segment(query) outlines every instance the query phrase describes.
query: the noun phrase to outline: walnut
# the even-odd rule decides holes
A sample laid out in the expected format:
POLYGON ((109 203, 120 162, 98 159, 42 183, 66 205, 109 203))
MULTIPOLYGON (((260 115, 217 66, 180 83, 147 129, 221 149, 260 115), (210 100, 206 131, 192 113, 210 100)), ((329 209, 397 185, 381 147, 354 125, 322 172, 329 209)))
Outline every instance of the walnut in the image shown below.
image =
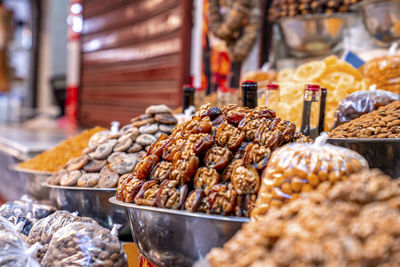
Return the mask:
POLYGON ((151 145, 150 146, 147 152, 147 155, 155 155, 159 157, 161 157, 164 149, 167 144, 169 143, 172 138, 168 138, 167 135, 163 134, 162 134, 156 142, 151 145))
POLYGON ((231 180, 233 187, 239 195, 248 194, 252 194, 257 193, 260 187, 260 178, 257 170, 252 166, 243 167, 245 166, 240 166, 236 168, 235 168, 231 177, 231 180))
POLYGON ((237 128, 229 124, 225 124, 220 127, 219 128, 215 136, 216 142, 219 146, 225 146, 225 145, 230 149, 234 150, 237 149, 244 139, 245 137, 245 133, 237 128))
POLYGON ((244 156, 243 161, 244 165, 253 165, 257 170, 262 171, 266 166, 268 162, 269 158, 271 154, 271 149, 267 147, 263 146, 261 146, 258 144, 254 143, 250 144, 246 147, 244 156))
POLYGON ((174 160, 173 165, 173 170, 171 171, 170 178, 171 180, 175 180, 179 182, 179 183, 183 185, 192 180, 193 175, 194 176, 199 165, 199 158, 196 156, 192 156, 188 159, 178 159, 174 160))
POLYGON ((232 158, 232 153, 228 148, 224 147, 213 146, 207 153, 206 153, 204 161, 206 166, 212 168, 214 168, 218 170, 223 170, 229 163, 232 158))
POLYGON ((163 159, 169 161, 173 161, 173 159, 176 153, 181 150, 184 145, 186 141, 184 139, 180 138, 173 138, 175 139, 170 139, 170 140, 166 146, 165 147, 162 156, 163 159))
POLYGON ((164 181, 164 180, 168 179, 172 169, 172 162, 162 161, 164 162, 159 162, 154 168, 150 175, 150 179, 159 181, 160 182, 164 181))
POLYGON ((124 189, 128 182, 132 180, 133 179, 132 175, 129 175, 124 178, 125 179, 120 179, 118 182, 116 194, 116 199, 122 201, 124 201, 124 195, 123 193, 124 189))
POLYGON ((243 165, 243 160, 241 159, 235 159, 237 160, 233 160, 225 169, 222 175, 222 179, 226 181, 230 181, 231 179, 231 177, 235 168, 243 165))
POLYGON ((242 119, 250 113, 250 110, 248 108, 244 107, 237 107, 226 111, 226 117, 228 122, 235 125, 239 124, 242 119))
POLYGON ((206 117, 202 118, 198 117, 193 119, 183 128, 182 134, 183 136, 187 136, 191 134, 204 133, 210 133, 212 129, 212 125, 211 121, 209 117, 206 117))
POLYGON ((238 128, 243 131, 245 132, 245 139, 246 141, 250 141, 254 140, 255 134, 260 125, 268 119, 261 117, 255 119, 251 119, 250 120, 251 116, 246 116, 239 124, 238 128))
POLYGON ((201 212, 206 210, 206 205, 204 195, 204 190, 202 189, 196 189, 191 192, 187 198, 184 206, 185 210, 187 210, 193 212, 201 212))
POLYGON ((156 203, 158 207, 163 208, 178 209, 182 206, 185 201, 188 191, 188 187, 189 186, 185 185, 179 187, 179 183, 177 181, 173 180, 164 180, 160 186, 160 188, 156 197, 156 203))
POLYGON ((154 180, 149 180, 143 184, 140 190, 134 199, 134 203, 138 205, 153 206, 155 206, 156 202, 156 196, 159 190, 160 186, 158 182, 154 180))
POLYGON ((136 196, 145 182, 147 181, 143 179, 133 178, 131 178, 126 184, 123 188, 122 193, 124 203, 125 202, 129 203, 133 203, 136 196))
POLYGON ((133 172, 133 175, 137 178, 141 179, 145 179, 148 178, 151 172, 154 167, 159 161, 159 157, 155 155, 148 155, 150 156, 145 156, 136 166, 133 172))
POLYGON ((219 108, 208 103, 209 104, 202 105, 199 109, 195 114, 195 117, 211 117, 209 118, 213 119, 217 117, 221 114, 221 110, 219 108))
POLYGON ((185 145, 185 150, 187 145, 195 154, 200 154, 206 151, 214 144, 214 140, 212 136, 209 134, 193 134, 188 137, 187 142, 185 145))
POLYGON ((207 197, 207 213, 210 213, 226 215, 230 215, 234 212, 236 203, 237 194, 235 190, 233 189, 231 184, 217 184, 212 187, 207 197))
POLYGON ((202 167, 197 170, 194 180, 194 184, 197 189, 204 189, 206 193, 213 186, 219 183, 220 179, 220 175, 215 169, 206 167, 202 167))

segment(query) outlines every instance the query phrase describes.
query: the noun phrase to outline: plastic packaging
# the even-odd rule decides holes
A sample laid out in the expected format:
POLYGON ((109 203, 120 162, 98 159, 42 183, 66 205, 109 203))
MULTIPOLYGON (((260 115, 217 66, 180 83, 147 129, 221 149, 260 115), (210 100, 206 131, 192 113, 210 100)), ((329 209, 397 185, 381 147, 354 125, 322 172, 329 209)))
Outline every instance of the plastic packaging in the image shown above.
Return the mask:
POLYGON ((42 264, 44 266, 112 266, 116 267, 123 266, 127 266, 127 259, 122 246, 117 237, 112 234, 108 229, 102 227, 97 224, 90 223, 74 222, 62 228, 54 234, 47 251, 43 259, 42 264))
POLYGON ((324 134, 317 138, 315 144, 289 144, 279 149, 273 153, 263 174, 262 181, 255 208, 252 213, 252 217, 266 214, 270 207, 280 207, 294 199, 298 198, 301 193, 312 191, 325 181, 331 184, 335 184, 336 182, 346 180, 349 175, 368 167, 367 161, 359 154, 351 150, 345 148, 324 144, 328 135, 324 134))
POLYGON ((37 255, 38 259, 42 259, 55 232, 61 228, 71 223, 76 222, 89 222, 97 224, 92 218, 86 217, 78 217, 76 214, 70 213, 67 211, 57 211, 51 215, 36 222, 33 226, 30 232, 27 240, 28 244, 33 244, 38 242, 44 246, 38 251, 37 255))
POLYGON ((2 216, 15 225, 22 224, 20 232, 27 236, 34 222, 49 215, 57 209, 53 206, 33 202, 33 200, 26 196, 22 196, 21 200, 11 201, 4 204, 0 207, 0 216, 2 216))
POLYGON ((396 93, 400 93, 400 55, 387 55, 379 58, 375 58, 367 62, 363 67, 363 71, 364 75, 368 80, 371 84, 375 84, 381 89, 391 91, 396 93))
POLYGON ((15 267, 23 266, 32 267, 40 266, 38 262, 31 256, 38 249, 38 245, 34 245, 32 248, 28 248, 28 247, 25 243, 23 236, 19 233, 14 225, 6 219, 0 216, 0 266, 15 267))
POLYGON ((369 113, 376 110, 380 107, 391 103, 391 102, 400 100, 400 95, 396 93, 382 90, 371 90, 369 91, 361 91, 353 93, 348 96, 341 101, 338 106, 335 113, 334 125, 333 128, 357 118, 364 114, 369 113))

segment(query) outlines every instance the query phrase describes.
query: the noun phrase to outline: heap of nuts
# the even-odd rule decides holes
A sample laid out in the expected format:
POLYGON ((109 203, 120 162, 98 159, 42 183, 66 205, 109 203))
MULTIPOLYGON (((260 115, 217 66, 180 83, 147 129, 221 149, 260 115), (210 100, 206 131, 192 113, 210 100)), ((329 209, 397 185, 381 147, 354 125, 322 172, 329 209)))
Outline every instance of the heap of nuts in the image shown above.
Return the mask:
POLYGON ((86 217, 79 217, 66 211, 59 210, 45 218, 38 221, 33 225, 27 239, 27 243, 31 245, 36 244, 34 243, 39 242, 42 246, 37 253, 37 258, 40 263, 45 254, 48 248, 50 242, 54 234, 61 228, 65 226, 74 222, 88 222, 92 223, 97 224, 92 218, 86 217))
POLYGON ((118 267, 127 266, 127 259, 122 246, 117 237, 112 234, 108 229, 102 227, 97 224, 89 223, 75 222, 64 227, 55 233, 49 245, 49 247, 41 263, 44 266, 111 266, 118 267))
POLYGON ((245 225, 236 235, 221 248, 215 248, 208 255, 209 266, 213 267, 226 266, 236 267, 265 266, 363 266, 367 267, 380 266, 400 266, 400 184, 377 170, 366 170, 359 173, 351 175, 348 180, 331 186, 326 183, 321 184, 316 191, 309 193, 279 209, 273 209, 266 215, 245 225))
POLYGON ((389 104, 362 116, 347 123, 343 124, 332 130, 329 136, 333 138, 400 138, 400 101, 395 101, 389 104))
POLYGON ((119 179, 131 173, 135 166, 146 153, 147 149, 163 134, 170 134, 177 122, 170 109, 166 105, 148 106, 145 114, 132 119, 132 123, 124 126, 117 133, 110 133, 101 143, 93 142, 84 150, 84 154, 80 157, 70 160, 62 170, 58 172, 48 179, 48 183, 54 185, 86 187, 115 188, 119 179))
POLYGON ((328 14, 338 12, 349 12, 351 5, 359 2, 362 0, 274 0, 269 11, 269 20, 273 21, 283 17, 292 17, 297 15, 316 14, 326 13, 328 14))
POLYGON ((367 161, 359 154, 351 150, 344 148, 330 145, 320 142, 323 138, 319 137, 314 144, 290 144, 281 148, 273 153, 267 167, 262 176, 262 183, 255 208, 252 213, 252 217, 258 217, 267 213, 271 207, 280 207, 284 204, 298 198, 301 193, 308 192, 316 189, 321 183, 326 182, 333 184, 337 182, 346 180, 349 175, 368 167, 367 161))
POLYGON ((210 104, 201 107, 192 120, 181 124, 174 128, 170 137, 163 135, 149 149, 146 155, 136 167, 131 175, 121 180, 118 186, 116 198, 121 201, 150 206, 156 206, 161 208, 182 209, 194 212, 205 212, 213 214, 248 216, 253 208, 261 182, 260 175, 262 171, 266 166, 272 151, 278 147, 290 142, 306 142, 310 140, 295 132, 296 127, 294 124, 276 117, 275 112, 265 107, 258 107, 254 109, 230 105, 220 109, 210 104))

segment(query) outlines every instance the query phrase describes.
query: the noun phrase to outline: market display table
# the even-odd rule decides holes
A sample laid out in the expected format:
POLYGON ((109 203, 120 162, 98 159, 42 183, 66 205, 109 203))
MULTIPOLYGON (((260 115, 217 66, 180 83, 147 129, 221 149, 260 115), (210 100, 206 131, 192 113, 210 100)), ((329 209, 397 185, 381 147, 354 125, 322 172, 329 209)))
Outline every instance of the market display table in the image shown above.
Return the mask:
POLYGON ((0 188, 0 198, 7 200, 19 199, 23 195, 27 193, 24 175, 12 170, 10 170, 9 167, 29 158, 54 146, 64 139, 65 139, 73 133, 66 132, 60 129, 53 130, 45 129, 32 130, 19 126, 8 126, 0 125, 0 181, 2 186, 0 188))

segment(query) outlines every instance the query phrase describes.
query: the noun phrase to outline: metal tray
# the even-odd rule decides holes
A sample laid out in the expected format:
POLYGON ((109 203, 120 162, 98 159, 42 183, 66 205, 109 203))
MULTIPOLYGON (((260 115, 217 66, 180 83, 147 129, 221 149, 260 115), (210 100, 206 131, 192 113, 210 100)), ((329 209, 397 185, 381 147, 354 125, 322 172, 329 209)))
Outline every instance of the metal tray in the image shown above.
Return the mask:
POLYGON ((21 168, 16 165, 14 165, 9 167, 10 169, 15 171, 18 172, 25 182, 25 186, 28 194, 34 198, 38 200, 48 200, 49 198, 49 189, 41 185, 45 182, 46 182, 46 179, 53 174, 52 172, 40 171, 28 169, 21 168))
POLYGON ((328 138, 327 142, 331 144, 351 149, 357 152, 363 156, 368 162, 370 168, 378 168, 393 178, 397 178, 400 177, 400 139, 385 138, 379 139, 378 138, 374 139, 362 138, 363 139, 351 138, 328 138))
POLYGON ((115 223, 128 227, 128 222, 127 217, 123 208, 113 206, 108 200, 110 197, 114 196, 116 192, 116 188, 89 188, 69 186, 50 185, 45 183, 42 185, 50 190, 50 199, 54 201, 57 208, 61 210, 66 210, 72 212, 78 211, 80 216, 85 216, 93 218, 103 226, 111 229, 115 223))
POLYGON ((191 266, 198 260, 205 258, 206 254, 214 247, 221 247, 241 228, 244 223, 249 221, 248 218, 213 215, 152 207, 136 205, 119 201, 113 197, 108 200, 115 205, 121 207, 125 207, 128 216, 133 238, 141 253, 151 262, 161 267, 172 266, 191 266))

